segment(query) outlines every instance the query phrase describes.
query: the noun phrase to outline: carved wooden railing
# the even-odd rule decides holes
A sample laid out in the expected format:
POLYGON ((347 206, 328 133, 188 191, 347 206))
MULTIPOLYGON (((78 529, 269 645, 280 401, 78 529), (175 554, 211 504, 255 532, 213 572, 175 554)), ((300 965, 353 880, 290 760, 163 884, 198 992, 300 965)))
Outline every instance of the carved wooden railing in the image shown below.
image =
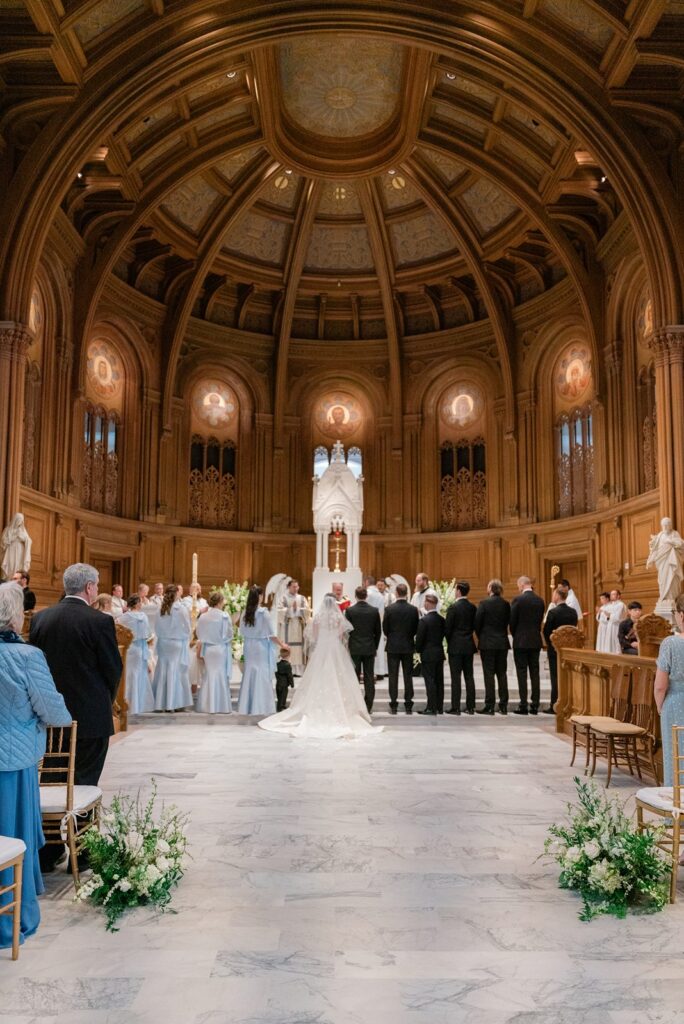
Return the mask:
POLYGON ((115 732, 126 731, 127 727, 128 704, 126 698, 126 668, 127 652, 134 638, 133 632, 126 627, 116 623, 116 633, 117 643, 123 666, 116 697, 113 704, 113 715, 115 732))
MULTIPOLYGON (((558 680, 559 694, 556 706, 556 732, 570 734, 572 730, 570 719, 573 714, 605 716, 609 715, 611 678, 616 666, 631 672, 631 692, 643 688, 645 682, 652 689, 656 669, 655 660, 651 657, 620 655, 583 649, 558 648, 558 680)), ((653 700, 650 732, 658 771, 662 776, 662 757, 659 727, 659 716, 653 700)))
POLYGON ((641 617, 635 624, 635 629, 639 646, 639 655, 648 658, 657 658, 662 640, 671 634, 672 630, 671 624, 664 618, 655 614, 648 614, 641 617))

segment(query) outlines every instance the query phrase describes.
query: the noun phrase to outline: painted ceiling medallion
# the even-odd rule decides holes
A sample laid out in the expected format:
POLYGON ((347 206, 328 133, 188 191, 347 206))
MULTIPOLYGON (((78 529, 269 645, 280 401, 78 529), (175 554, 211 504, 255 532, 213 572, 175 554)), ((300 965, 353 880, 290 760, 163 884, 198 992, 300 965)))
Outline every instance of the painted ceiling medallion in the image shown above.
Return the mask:
POLYGON ((440 416, 445 425, 453 427, 465 428, 476 422, 481 417, 484 406, 483 394, 476 385, 470 383, 452 386, 445 395, 440 406, 440 416))
POLYGON ((564 353, 559 361, 555 377, 557 396, 568 401, 574 401, 583 397, 591 384, 592 376, 591 360, 587 349, 584 345, 573 344, 564 353))
POLYGON ((88 347, 87 356, 87 373, 88 381, 94 392, 100 397, 110 399, 118 395, 121 390, 123 378, 122 368, 118 355, 103 339, 92 342, 88 347))
POLYGON ((324 436, 334 440, 343 440, 356 432, 361 424, 361 412, 357 401, 347 393, 335 392, 321 399, 315 409, 315 421, 320 431, 324 436))
POLYGON ((199 420, 214 428, 228 426, 235 420, 237 413, 237 399, 232 389, 222 382, 215 380, 205 380, 197 384, 192 394, 192 409, 199 420))
POLYGON ((299 127, 318 135, 349 138, 375 131, 391 119, 399 103, 401 75, 403 64, 402 47, 379 40, 337 35, 322 37, 305 37, 280 45, 280 75, 284 104, 288 114, 299 127))

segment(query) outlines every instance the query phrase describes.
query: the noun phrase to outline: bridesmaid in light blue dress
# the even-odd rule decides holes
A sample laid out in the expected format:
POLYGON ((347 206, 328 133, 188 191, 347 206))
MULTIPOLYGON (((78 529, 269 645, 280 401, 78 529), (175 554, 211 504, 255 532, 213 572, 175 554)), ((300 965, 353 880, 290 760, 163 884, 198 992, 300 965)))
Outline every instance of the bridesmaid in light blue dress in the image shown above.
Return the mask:
POLYGON ((244 641, 244 664, 243 675, 238 702, 238 713, 244 715, 271 715, 275 713, 274 678, 276 659, 276 648, 287 647, 277 636, 268 610, 261 606, 263 588, 253 585, 250 589, 245 610, 240 621, 240 632, 244 641))
POLYGON ((657 661, 657 669, 654 687, 654 696, 661 718, 661 733, 663 749, 663 762, 664 784, 667 788, 673 786, 672 739, 672 726, 684 726, 684 593, 676 599, 674 613, 676 633, 662 641, 657 661))
POLYGON ((148 641, 152 635, 148 617, 141 608, 141 599, 137 594, 127 599, 127 611, 118 619, 118 623, 132 631, 134 638, 126 654, 126 697, 129 713, 134 715, 154 711, 154 698, 150 681, 148 666, 149 650, 148 641))
POLYGON ((193 705, 192 694, 187 672, 187 666, 183 664, 184 653, 187 649, 191 632, 190 620, 186 610, 180 603, 178 586, 172 585, 166 588, 156 626, 158 659, 153 680, 153 690, 156 710, 174 711, 193 705))

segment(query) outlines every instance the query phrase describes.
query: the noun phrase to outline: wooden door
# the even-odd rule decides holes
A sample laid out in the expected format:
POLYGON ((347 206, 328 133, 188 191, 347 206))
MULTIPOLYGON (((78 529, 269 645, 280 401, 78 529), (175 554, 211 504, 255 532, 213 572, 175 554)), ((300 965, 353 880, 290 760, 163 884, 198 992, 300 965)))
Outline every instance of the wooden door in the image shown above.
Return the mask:
POLYGON ((125 577, 123 560, 109 560, 97 557, 93 557, 91 563, 99 571, 99 593, 104 594, 111 594, 113 585, 120 584, 124 587, 124 598, 128 597, 128 581, 125 577))

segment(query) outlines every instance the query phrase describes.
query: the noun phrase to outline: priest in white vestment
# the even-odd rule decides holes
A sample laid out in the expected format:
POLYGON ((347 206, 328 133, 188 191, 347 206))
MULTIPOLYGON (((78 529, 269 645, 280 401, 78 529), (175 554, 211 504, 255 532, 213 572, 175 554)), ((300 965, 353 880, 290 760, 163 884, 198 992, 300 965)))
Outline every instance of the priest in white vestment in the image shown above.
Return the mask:
POLYGON ((411 604, 418 608, 420 618, 425 614, 425 600, 427 596, 434 596, 437 600, 436 610, 440 611, 441 602, 437 593, 429 584, 429 577, 424 573, 418 573, 415 580, 415 590, 411 600, 411 604))
POLYGON ((621 599, 620 590, 615 589, 610 592, 610 600, 600 608, 597 616, 598 626, 596 650, 606 653, 621 654, 619 638, 619 624, 628 614, 627 607, 621 599))
MULTIPOLYGON (((382 622, 387 604, 385 597, 381 592, 377 584, 376 578, 372 576, 366 576, 364 582, 367 592, 366 602, 373 607, 377 608, 382 622)), ((386 639, 383 634, 377 649, 374 666, 374 675, 381 678, 387 676, 387 661, 385 647, 385 643, 386 639)))
POLYGON ((290 662, 294 676, 301 676, 305 668, 304 635, 311 616, 311 611, 307 599, 299 593, 299 582, 295 579, 291 579, 288 583, 285 591, 280 599, 277 610, 278 634, 282 636, 285 642, 290 649, 290 662))

